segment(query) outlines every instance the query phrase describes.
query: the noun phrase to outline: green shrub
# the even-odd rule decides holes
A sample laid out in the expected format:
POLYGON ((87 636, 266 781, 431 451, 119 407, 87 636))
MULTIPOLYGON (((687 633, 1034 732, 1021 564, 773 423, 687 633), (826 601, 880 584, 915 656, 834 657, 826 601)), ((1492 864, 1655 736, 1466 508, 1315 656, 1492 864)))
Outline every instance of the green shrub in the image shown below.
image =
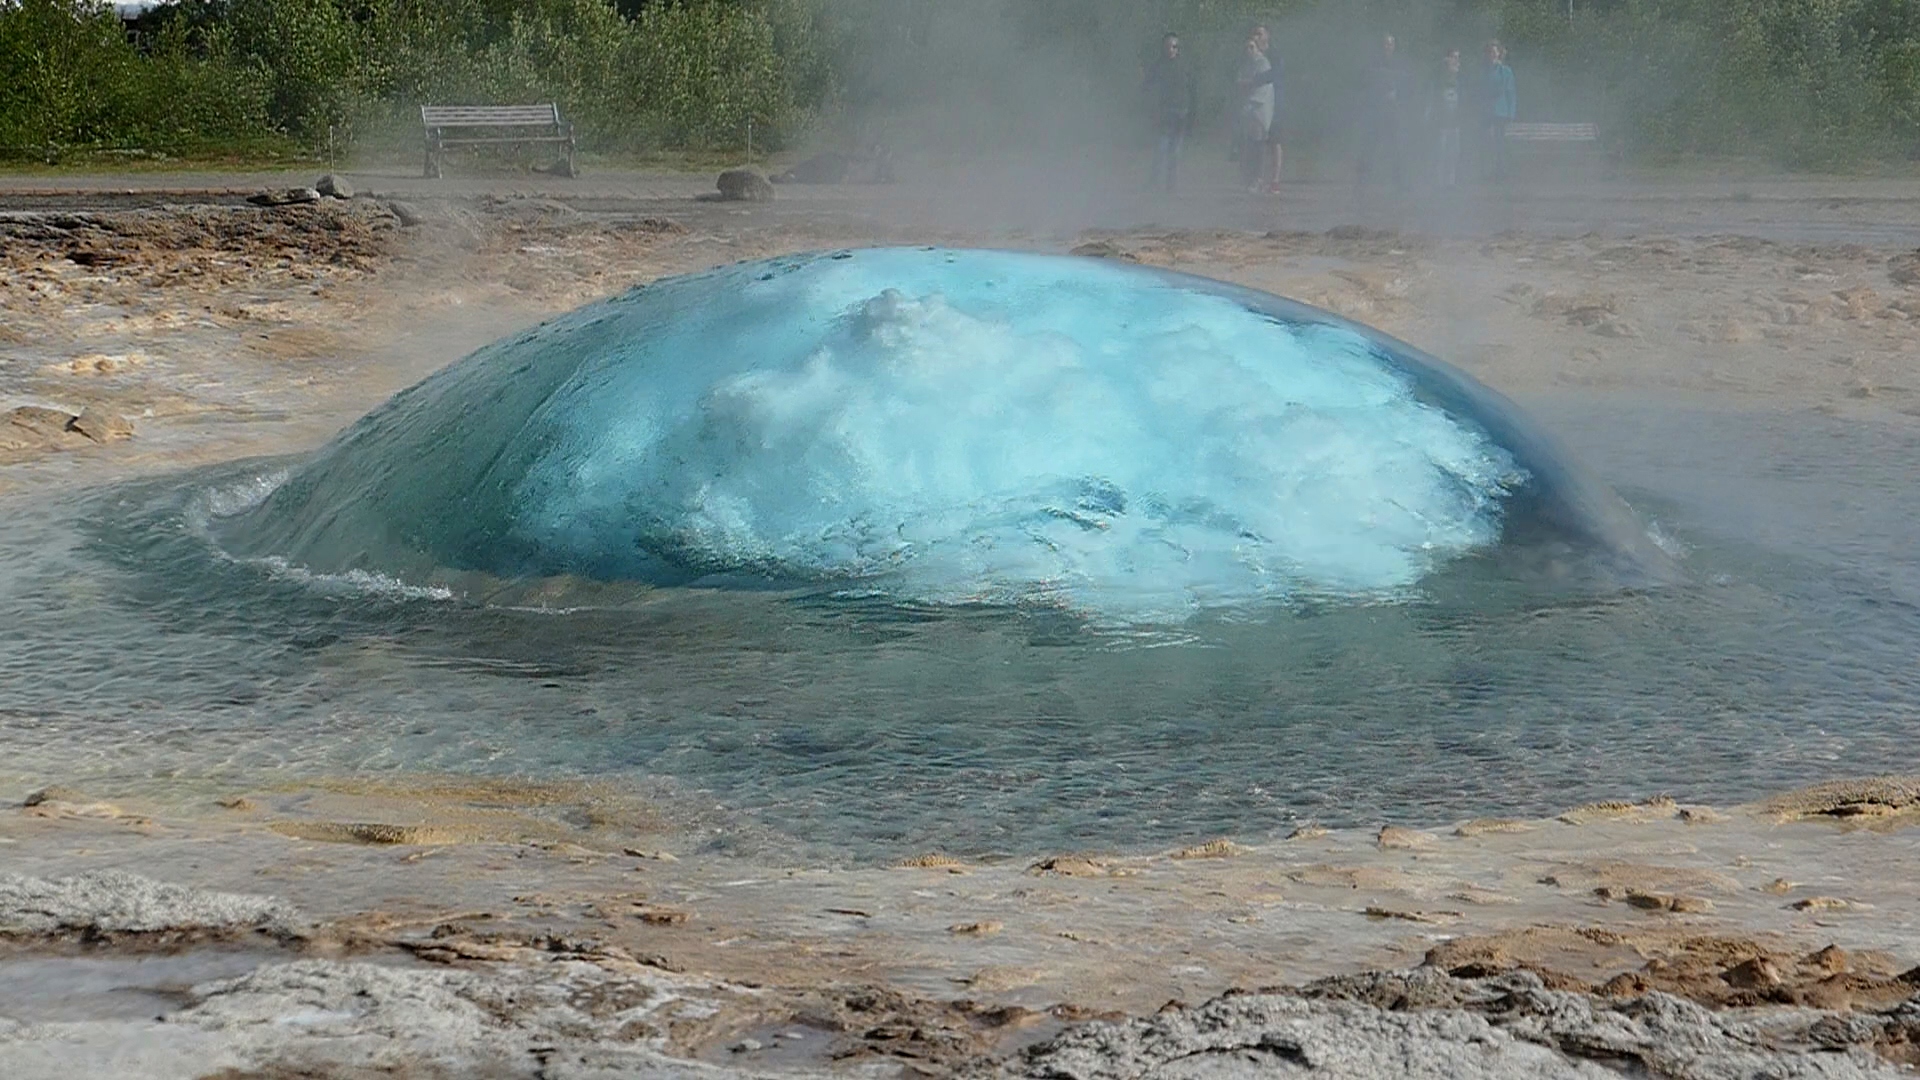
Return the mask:
POLYGON ((124 110, 139 107, 130 76, 137 59, 112 8, 101 0, 19 0, 0 9, 0 143, 19 150, 56 152, 61 146, 107 140, 119 135, 124 110))

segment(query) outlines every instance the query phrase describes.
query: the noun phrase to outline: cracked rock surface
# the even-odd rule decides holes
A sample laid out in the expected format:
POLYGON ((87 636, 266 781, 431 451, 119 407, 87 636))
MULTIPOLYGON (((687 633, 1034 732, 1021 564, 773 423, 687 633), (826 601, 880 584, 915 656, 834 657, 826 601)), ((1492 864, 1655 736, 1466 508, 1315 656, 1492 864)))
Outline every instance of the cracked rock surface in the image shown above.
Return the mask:
POLYGON ((626 971, 574 960, 491 965, 479 969, 400 967, 375 963, 302 960, 265 966, 247 975, 195 987, 189 1007, 153 1020, 0 1025, 0 1074, 14 1080, 108 1075, 145 1080, 198 1080, 211 1077, 556 1078, 748 1077, 754 1074, 669 1056, 661 1051, 664 1029, 678 1014, 699 1015, 712 1007, 686 995, 684 986, 629 964, 626 971))
POLYGON ((254 932, 282 938, 298 936, 302 919, 291 905, 276 898, 201 890, 162 882, 123 871, 106 870, 52 879, 0 874, 0 936, 58 937, 68 935, 86 938, 144 935, 186 936, 254 932))
POLYGON ((1482 980, 1456 979, 1432 968, 1325 980, 1294 991, 1221 996, 1195 1008, 1172 1007, 1152 1017, 1074 1028, 983 1075, 1058 1080, 1120 1080, 1126 1078, 1316 1077, 1363 1080, 1418 1076, 1486 1080, 1550 1077, 1657 1077, 1675 1080, 1833 1080, 1911 1076, 1869 1048, 1906 1037, 1913 1001, 1884 1014, 1840 1014, 1804 1009, 1711 1011, 1660 992, 1618 1001, 1547 989, 1533 973, 1518 972, 1482 980), (1365 1002, 1379 999, 1382 984, 1397 984, 1403 1008, 1387 1009, 1365 1002))

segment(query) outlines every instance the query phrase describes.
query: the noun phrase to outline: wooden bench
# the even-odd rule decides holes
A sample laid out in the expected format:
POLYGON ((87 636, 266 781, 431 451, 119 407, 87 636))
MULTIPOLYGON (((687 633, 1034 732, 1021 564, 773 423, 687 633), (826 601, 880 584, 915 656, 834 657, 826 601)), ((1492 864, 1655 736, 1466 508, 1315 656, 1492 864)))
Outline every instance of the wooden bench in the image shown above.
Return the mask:
POLYGON ((421 118, 425 131, 425 177, 440 178, 444 148, 456 146, 544 143, 562 144, 565 154, 559 173, 569 177, 576 175, 575 158, 576 142, 572 123, 562 120, 556 103, 528 106, 421 106, 421 118))
MULTIPOLYGON (((1602 150, 1597 124, 1590 122, 1573 123, 1511 122, 1505 127, 1505 139, 1510 147, 1528 148, 1522 156, 1529 158, 1557 158, 1561 167, 1574 166, 1583 172, 1591 168, 1593 155, 1587 152, 1602 150), (1579 158, 1577 165, 1568 158, 1579 158)), ((1611 174, 1613 163, 1605 154, 1601 154, 1603 172, 1611 174)), ((1535 165, 1545 166, 1548 162, 1536 160, 1535 165)))
POLYGON ((1511 141, 1534 143, 1598 143, 1598 126, 1592 122, 1578 123, 1567 123, 1511 122, 1505 127, 1505 138, 1511 141))

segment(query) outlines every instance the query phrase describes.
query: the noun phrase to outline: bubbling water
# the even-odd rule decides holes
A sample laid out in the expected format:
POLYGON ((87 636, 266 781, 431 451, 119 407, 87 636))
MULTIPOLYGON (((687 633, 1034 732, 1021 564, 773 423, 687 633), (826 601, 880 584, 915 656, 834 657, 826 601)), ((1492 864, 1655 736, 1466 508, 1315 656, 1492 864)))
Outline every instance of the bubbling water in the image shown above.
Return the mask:
POLYGON ((1158 621, 1311 595, 1385 597, 1412 587, 1435 568, 1500 542, 1508 499, 1529 482, 1528 467, 1468 412, 1443 407, 1377 338, 1332 318, 1280 318, 1209 282, 1096 260, 984 251, 879 249, 753 262, 645 286, 488 347, 392 399, 225 529, 232 550, 325 573, 383 573, 423 586, 468 571, 507 579, 564 575, 655 584, 814 584, 917 602, 1056 604, 1111 621, 1158 621))

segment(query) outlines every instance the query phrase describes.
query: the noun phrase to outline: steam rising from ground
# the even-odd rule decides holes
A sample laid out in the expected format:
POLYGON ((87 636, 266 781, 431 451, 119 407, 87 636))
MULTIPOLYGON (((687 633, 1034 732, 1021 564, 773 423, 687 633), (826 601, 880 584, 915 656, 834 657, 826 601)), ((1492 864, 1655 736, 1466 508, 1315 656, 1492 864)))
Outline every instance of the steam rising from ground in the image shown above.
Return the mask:
POLYGON ((511 577, 569 574, 667 584, 754 579, 859 588, 922 602, 1062 603, 1105 618, 1153 620, 1313 593, 1377 595, 1407 588, 1434 566, 1499 539, 1501 500, 1525 479, 1509 454, 1475 426, 1418 400, 1412 384, 1372 342, 1337 325, 1285 322, 1178 279, 1099 261, 990 252, 884 249, 748 264, 644 287, 489 348, 398 397, 350 431, 249 516, 234 540, 248 555, 281 555, 320 572, 380 571, 415 580, 449 567, 511 577))

